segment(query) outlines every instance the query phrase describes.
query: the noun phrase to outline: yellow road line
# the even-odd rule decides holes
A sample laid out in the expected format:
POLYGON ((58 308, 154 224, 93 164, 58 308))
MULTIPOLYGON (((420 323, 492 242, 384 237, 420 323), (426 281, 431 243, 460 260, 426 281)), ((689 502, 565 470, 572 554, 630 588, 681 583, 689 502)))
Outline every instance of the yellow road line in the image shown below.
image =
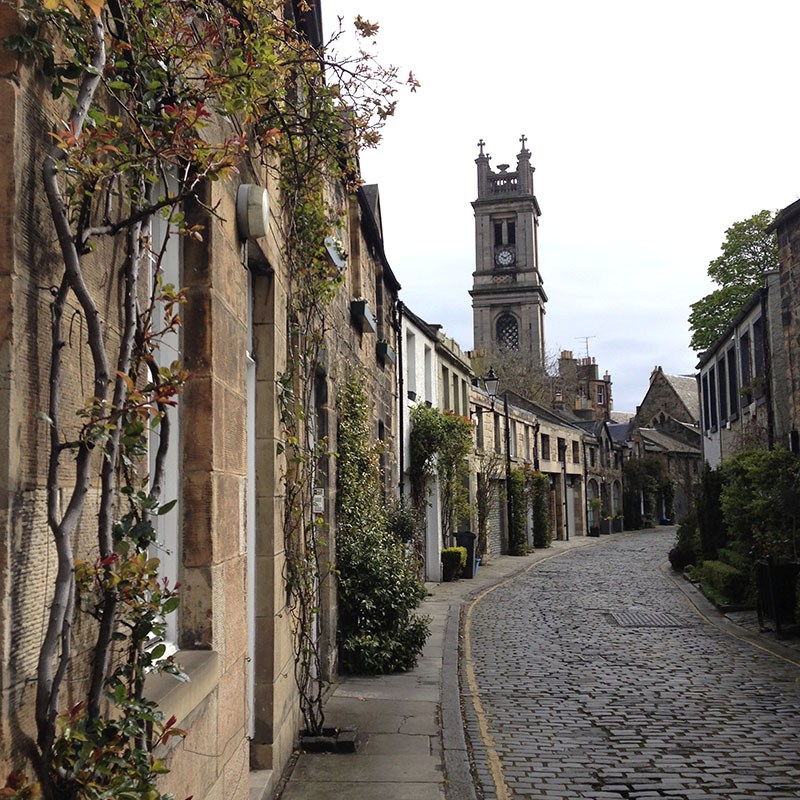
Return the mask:
POLYGON ((730 637, 743 642, 758 650, 759 650, 794 666, 800 666, 800 658, 796 659, 778 653, 771 649, 761 645, 746 636, 739 635, 724 625, 705 614, 701 609, 683 589, 678 582, 678 578, 667 572, 667 575, 673 582, 679 590, 687 605, 699 616, 705 621, 730 637))

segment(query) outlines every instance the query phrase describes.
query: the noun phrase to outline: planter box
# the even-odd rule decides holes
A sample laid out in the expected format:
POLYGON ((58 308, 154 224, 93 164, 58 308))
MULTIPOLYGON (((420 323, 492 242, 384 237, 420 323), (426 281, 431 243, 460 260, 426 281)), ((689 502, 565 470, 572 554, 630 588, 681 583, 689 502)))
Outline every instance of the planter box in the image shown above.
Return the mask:
POLYGON ((379 362, 384 366, 386 363, 397 364, 397 357, 395 351, 387 341, 378 341, 376 344, 376 352, 379 362))
POLYGON ((611 531, 611 526, 612 520, 608 519, 603 519, 600 523, 600 534, 609 534, 611 531))
POLYGON ((324 242, 327 254, 331 262, 340 272, 344 272, 346 265, 346 256, 341 251, 338 243, 331 235, 325 238, 324 242))
POLYGON ((612 532, 617 533, 623 532, 623 518, 616 518, 612 520, 612 532))
POLYGON ((377 332, 377 324, 374 316, 366 300, 360 300, 352 300, 350 306, 351 316, 357 328, 362 333, 377 332))

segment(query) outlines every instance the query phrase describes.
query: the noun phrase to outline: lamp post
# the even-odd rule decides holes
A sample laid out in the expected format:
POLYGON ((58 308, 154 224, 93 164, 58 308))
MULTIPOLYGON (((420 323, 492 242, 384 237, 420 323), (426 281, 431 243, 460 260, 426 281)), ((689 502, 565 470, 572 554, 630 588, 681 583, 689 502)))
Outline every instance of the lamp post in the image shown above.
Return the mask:
MULTIPOLYGON (((503 393, 503 406, 505 421, 505 451, 506 471, 507 521, 507 535, 510 541, 513 514, 513 506, 511 472, 511 459, 510 426, 508 402, 508 392, 503 393)), ((492 412, 493 410, 499 387, 499 380, 491 365, 483 380, 486 391, 490 399, 492 412)))

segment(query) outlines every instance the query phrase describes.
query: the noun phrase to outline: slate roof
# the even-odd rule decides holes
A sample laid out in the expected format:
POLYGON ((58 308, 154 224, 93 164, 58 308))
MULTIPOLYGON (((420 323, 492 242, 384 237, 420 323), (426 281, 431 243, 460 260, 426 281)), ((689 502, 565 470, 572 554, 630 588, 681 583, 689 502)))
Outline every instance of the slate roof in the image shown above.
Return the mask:
POLYGON ((640 428, 639 432, 645 445, 645 449, 656 450, 680 454, 701 456, 701 448, 693 447, 663 432, 648 428, 640 428))
POLYGON ((609 433, 613 441, 618 444, 625 444, 630 438, 630 423, 609 423, 607 426, 609 433))
POLYGON ((697 383, 694 376, 676 375, 671 375, 663 374, 663 376, 675 392, 695 420, 699 420, 700 416, 700 409, 697 383))

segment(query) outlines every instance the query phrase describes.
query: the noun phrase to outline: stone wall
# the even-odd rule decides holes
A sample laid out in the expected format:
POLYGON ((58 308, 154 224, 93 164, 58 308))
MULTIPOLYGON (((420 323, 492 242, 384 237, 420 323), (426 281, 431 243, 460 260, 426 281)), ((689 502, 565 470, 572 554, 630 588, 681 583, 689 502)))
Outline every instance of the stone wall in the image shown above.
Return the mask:
POLYGON ((788 389, 789 427, 793 434, 794 447, 798 447, 797 433, 800 429, 800 312, 798 312, 798 298, 800 298, 800 200, 784 209, 779 215, 774 226, 777 230, 780 267, 780 304, 785 346, 786 381, 788 389))
MULTIPOLYGON (((178 613, 178 660, 188 671, 193 681, 180 685, 167 676, 148 684, 147 693, 190 732, 184 742, 174 741, 165 755, 172 772, 164 778, 162 790, 213 800, 242 800, 247 797, 249 768, 282 770, 290 758, 300 725, 284 574, 282 460, 277 454, 282 432, 275 379, 287 369, 287 276, 282 256, 280 228, 273 218, 268 236, 258 243, 256 257, 248 258, 235 226, 235 183, 219 181, 207 187, 203 204, 218 211, 212 218, 199 206, 187 207, 187 217, 204 225, 203 241, 185 240, 181 259, 187 298, 183 311, 183 357, 191 375, 180 400, 180 509, 172 512, 178 519, 182 603, 178 613), (253 359, 249 360, 248 319, 252 319, 253 359)), ((10 157, 0 160, 0 397, 0 685, 0 770, 25 767, 25 744, 34 733, 32 683, 52 586, 55 557, 45 516, 47 430, 33 412, 46 408, 49 356, 50 288, 58 279, 55 238, 41 189, 41 164, 50 128, 48 93, 25 73, 12 75, 15 63, 0 51, 0 139, 10 157)), ((394 364, 378 360, 375 346, 380 335, 397 350, 392 314, 398 288, 384 257, 364 224, 363 211, 334 186, 331 195, 352 216, 342 238, 353 246, 341 287, 331 306, 319 385, 318 414, 332 453, 336 450, 336 388, 351 370, 361 365, 372 403, 374 432, 385 440, 384 485, 387 501, 397 493, 397 405, 394 364), (362 333, 353 322, 350 304, 355 297, 364 297, 379 316, 379 331, 362 333)), ((85 329, 78 314, 70 318, 64 415, 82 406, 91 390, 85 383, 85 329)), ((113 341, 119 291, 111 264, 120 263, 114 243, 102 245, 88 273, 107 303, 109 336, 113 341)), ((336 585, 330 578, 323 585, 321 628, 326 672, 335 673, 336 585)), ((325 562, 335 560, 335 461, 329 457, 324 472, 324 515, 327 525, 325 562)), ((82 653, 94 636, 93 625, 81 617, 75 629, 76 668, 70 678, 65 704, 81 690, 86 666, 82 653)), ((92 558, 94 497, 90 497, 76 544, 78 555, 92 558)), ((280 208, 273 182, 255 164, 241 163, 240 180, 268 186, 272 208, 280 208)), ((0 36, 14 23, 12 9, 0 7, 0 36)))

